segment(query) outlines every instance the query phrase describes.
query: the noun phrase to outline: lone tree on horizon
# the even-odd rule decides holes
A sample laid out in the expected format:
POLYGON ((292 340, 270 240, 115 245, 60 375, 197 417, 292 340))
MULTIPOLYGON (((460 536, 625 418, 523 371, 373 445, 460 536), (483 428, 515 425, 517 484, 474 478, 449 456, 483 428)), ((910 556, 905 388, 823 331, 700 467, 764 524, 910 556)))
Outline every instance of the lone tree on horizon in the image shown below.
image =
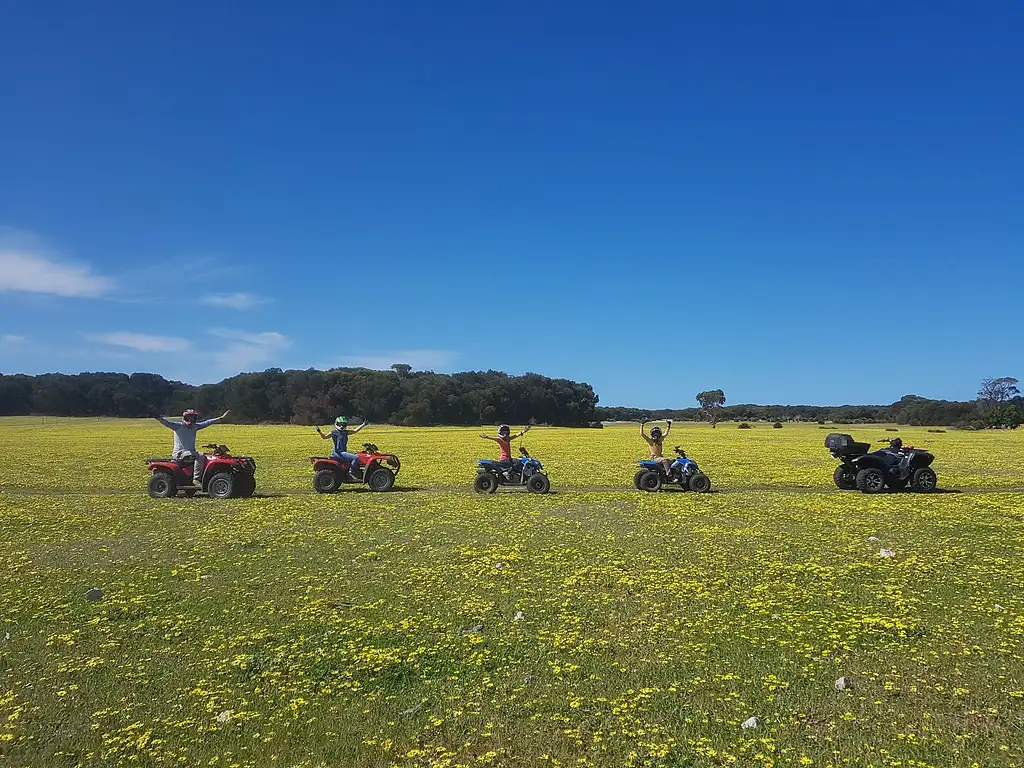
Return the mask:
POLYGON ((715 389, 717 390, 704 391, 697 394, 696 399, 700 405, 705 416, 711 422, 712 428, 716 427, 718 409, 726 403, 726 397, 722 389, 715 389))
POLYGON ((1007 377, 983 379, 978 394, 978 401, 984 406, 997 406, 1009 401, 1021 394, 1017 386, 1018 378, 1007 377))

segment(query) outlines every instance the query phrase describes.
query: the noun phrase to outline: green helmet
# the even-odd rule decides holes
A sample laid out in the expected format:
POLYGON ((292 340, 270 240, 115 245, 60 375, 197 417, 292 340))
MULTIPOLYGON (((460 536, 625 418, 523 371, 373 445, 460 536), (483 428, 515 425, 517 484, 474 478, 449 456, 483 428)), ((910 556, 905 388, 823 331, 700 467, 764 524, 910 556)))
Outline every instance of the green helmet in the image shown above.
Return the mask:
POLYGON ((347 418, 344 416, 339 416, 335 421, 335 426, 341 428, 347 426, 347 418))

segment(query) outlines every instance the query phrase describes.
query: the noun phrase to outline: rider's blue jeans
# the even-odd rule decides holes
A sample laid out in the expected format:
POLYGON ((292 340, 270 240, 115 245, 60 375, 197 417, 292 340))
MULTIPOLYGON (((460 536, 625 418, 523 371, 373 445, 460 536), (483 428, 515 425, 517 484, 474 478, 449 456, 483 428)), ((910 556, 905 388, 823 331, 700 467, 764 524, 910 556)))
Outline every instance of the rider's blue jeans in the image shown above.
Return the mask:
POLYGON ((351 463, 348 469, 349 473, 354 473, 358 471, 358 461, 356 453, 347 452, 336 453, 332 453, 332 458, 339 461, 343 461, 351 463))

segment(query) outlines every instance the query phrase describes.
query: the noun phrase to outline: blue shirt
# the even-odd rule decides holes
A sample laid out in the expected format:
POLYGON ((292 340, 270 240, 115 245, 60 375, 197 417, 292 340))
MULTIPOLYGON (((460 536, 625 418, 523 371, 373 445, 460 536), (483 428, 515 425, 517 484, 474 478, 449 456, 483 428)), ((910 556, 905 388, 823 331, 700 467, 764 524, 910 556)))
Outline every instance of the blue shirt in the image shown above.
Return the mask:
POLYGON ((334 453, 337 455, 347 451, 347 443, 349 434, 348 430, 336 428, 329 433, 334 443, 334 453))

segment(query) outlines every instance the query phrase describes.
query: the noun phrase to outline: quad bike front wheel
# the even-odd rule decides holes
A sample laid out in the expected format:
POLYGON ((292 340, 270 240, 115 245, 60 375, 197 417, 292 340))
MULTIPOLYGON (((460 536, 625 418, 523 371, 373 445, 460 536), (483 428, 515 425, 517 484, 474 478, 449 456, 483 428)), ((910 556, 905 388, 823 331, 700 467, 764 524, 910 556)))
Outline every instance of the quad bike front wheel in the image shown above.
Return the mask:
POLYGON ((634 485, 637 490, 643 490, 641 483, 641 479, 647 470, 639 469, 635 474, 633 479, 634 485))
POLYGON ((367 479, 367 483, 371 490, 377 492, 384 492, 389 491, 393 488, 395 481, 395 475, 391 470, 383 467, 379 467, 373 471, 367 479))
POLYGON ((207 486, 207 491, 210 497, 221 499, 227 499, 234 495, 236 486, 235 478, 231 473, 225 472, 221 472, 214 475, 210 480, 207 486))
POLYGON ((691 491, 702 493, 708 493, 711 489, 711 482, 709 477, 701 472, 699 472, 689 477, 688 486, 691 491))
POLYGON ((236 480, 235 489, 235 493, 238 497, 245 498, 249 498, 253 496, 256 490, 256 480, 254 475, 250 474, 239 474, 236 480))
POLYGON ((911 483, 913 490, 917 492, 931 492, 935 490, 937 486, 937 474, 929 467, 923 467, 914 471, 911 483))
POLYGON ((323 469, 316 472, 313 479, 313 488, 317 493, 326 494, 334 493, 338 490, 340 483, 340 479, 337 472, 331 469, 323 469))
POLYGON ((489 472, 480 472, 474 480, 474 490, 479 493, 483 493, 492 494, 496 492, 499 483, 496 477, 489 472))
POLYGON ((660 475, 657 471, 650 470, 645 471, 640 479, 641 490, 649 492, 654 492, 659 491, 662 485, 662 480, 660 475))
POLYGON ((175 496, 177 492, 177 485, 176 481, 172 475, 166 472, 155 472, 151 477, 147 483, 147 491, 150 496, 155 499, 171 498, 175 496))
POLYGON ((857 488, 856 481, 857 474, 855 470, 847 465, 843 464, 834 469, 834 480, 835 484, 839 489, 846 490, 854 490, 857 488))
POLYGON ((881 470, 874 468, 869 468, 860 471, 857 475, 856 480, 856 486, 861 492, 869 494, 879 493, 883 491, 885 487, 885 477, 881 470))
POLYGON ((529 477, 526 484, 529 492, 541 494, 547 493, 550 489, 550 482, 548 477, 542 473, 536 473, 529 477))

